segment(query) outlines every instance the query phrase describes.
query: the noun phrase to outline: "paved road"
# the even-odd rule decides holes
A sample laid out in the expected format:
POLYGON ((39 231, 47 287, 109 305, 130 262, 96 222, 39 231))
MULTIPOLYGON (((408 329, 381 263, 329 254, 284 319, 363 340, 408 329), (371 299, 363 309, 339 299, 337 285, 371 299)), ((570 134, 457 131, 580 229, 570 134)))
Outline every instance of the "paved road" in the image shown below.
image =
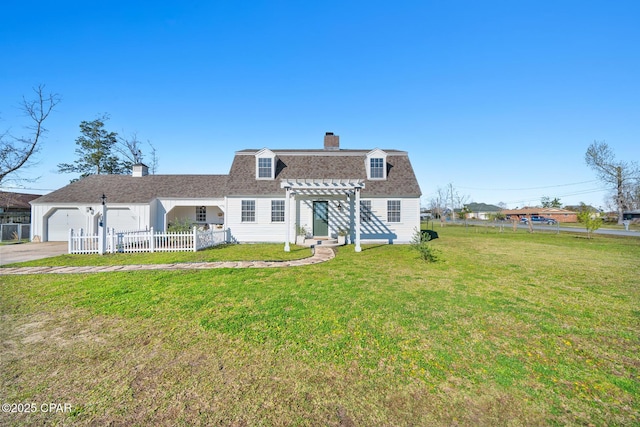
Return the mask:
POLYGON ((65 242, 44 242, 40 243, 25 243, 4 245, 0 245, 0 265, 4 265, 17 262, 21 262, 45 258, 56 256, 67 253, 68 249, 68 244, 65 242))
MULTIPOLYGON (((538 224, 533 224, 533 230, 552 232, 557 232, 559 228, 559 232, 586 233, 586 229, 582 227, 565 227, 556 225, 538 224)), ((629 231, 622 230, 601 228, 593 232, 596 234, 635 237, 640 237, 640 232, 635 230, 629 231)), ((470 225, 479 226, 502 226, 506 229, 511 229, 513 224, 509 221, 499 222, 469 220, 466 222, 470 225)), ((518 229, 528 230, 528 225, 526 224, 518 223, 518 229)), ((463 221, 457 221, 456 224, 460 225, 464 225, 463 221)))

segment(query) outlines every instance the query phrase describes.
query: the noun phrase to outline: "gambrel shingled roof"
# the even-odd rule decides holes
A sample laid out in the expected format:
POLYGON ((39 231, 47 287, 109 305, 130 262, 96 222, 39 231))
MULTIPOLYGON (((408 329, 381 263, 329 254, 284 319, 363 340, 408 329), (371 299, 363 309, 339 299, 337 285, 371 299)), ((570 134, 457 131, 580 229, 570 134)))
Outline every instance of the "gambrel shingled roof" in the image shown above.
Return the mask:
POLYGON ((260 150, 244 150, 236 153, 229 175, 228 196, 259 195, 282 195, 280 184, 282 180, 308 179, 361 179, 365 181, 365 187, 361 192, 361 197, 419 197, 421 193, 415 174, 407 153, 403 151, 393 150, 384 150, 387 154, 387 180, 367 180, 366 167, 365 163, 366 155, 370 150, 339 150, 334 151, 318 150, 271 150, 276 154, 277 162, 274 180, 255 180, 255 154, 260 150))

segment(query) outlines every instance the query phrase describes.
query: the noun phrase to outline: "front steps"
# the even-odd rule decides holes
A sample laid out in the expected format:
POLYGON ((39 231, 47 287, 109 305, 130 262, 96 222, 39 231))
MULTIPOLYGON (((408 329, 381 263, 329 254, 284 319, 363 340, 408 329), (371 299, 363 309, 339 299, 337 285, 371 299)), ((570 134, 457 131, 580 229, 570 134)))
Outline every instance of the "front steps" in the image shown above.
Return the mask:
POLYGON ((306 238, 302 244, 302 246, 306 246, 308 247, 312 246, 333 247, 341 246, 345 243, 339 243, 337 239, 322 237, 318 238, 306 238))

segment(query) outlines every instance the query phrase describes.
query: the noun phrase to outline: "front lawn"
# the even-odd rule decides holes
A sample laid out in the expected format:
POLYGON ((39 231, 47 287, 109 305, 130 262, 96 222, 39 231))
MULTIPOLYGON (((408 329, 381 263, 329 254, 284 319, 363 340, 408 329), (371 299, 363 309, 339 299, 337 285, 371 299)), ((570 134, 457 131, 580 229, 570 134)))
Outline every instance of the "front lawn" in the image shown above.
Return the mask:
MULTIPOLYGON (((431 243, 440 251, 439 263, 424 263, 409 246, 365 246, 362 253, 353 253, 353 247, 340 248, 335 260, 310 266, 278 269, 227 269, 203 271, 161 271, 72 275, 1 276, 0 289, 0 399, 4 403, 71 403, 70 412, 21 414, 0 413, 0 424, 149 425, 634 425, 640 423, 640 239, 596 236, 592 241, 579 236, 450 227, 436 229, 441 237, 431 243)), ((237 257, 252 258, 255 247, 239 244, 237 257)))

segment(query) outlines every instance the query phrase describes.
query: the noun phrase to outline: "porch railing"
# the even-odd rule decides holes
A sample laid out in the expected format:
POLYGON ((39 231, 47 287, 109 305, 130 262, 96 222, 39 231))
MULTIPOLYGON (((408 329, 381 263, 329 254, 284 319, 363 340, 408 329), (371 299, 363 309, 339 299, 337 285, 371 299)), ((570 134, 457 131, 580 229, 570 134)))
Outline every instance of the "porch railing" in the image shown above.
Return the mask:
POLYGON ((102 235, 84 235, 82 228, 76 233, 72 228, 69 233, 69 246, 68 253, 72 254, 103 253, 112 253, 159 252, 196 251, 228 242, 228 230, 200 230, 194 226, 190 232, 154 232, 153 228, 146 230, 122 232, 117 232, 113 229, 107 229, 106 242, 102 243, 102 235))

